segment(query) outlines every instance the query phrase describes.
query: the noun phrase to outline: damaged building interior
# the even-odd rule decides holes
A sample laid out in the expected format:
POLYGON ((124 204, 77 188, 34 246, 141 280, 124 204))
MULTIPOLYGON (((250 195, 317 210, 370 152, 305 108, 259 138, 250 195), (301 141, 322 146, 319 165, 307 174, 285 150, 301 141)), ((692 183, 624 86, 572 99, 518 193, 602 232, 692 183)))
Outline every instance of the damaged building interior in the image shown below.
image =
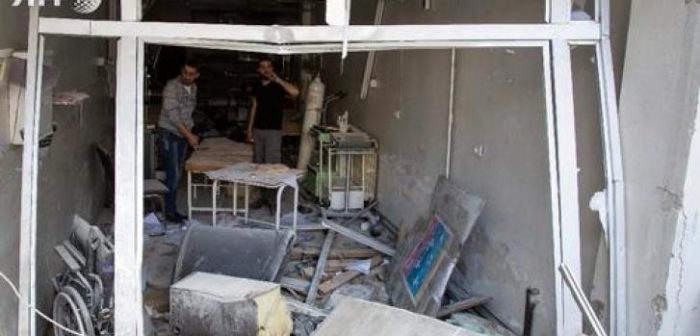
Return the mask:
POLYGON ((700 85, 700 3, 693 1, 609 0, 112 0, 15 0, 0 4, 0 321, 0 336, 11 335, 568 335, 695 335, 700 328, 700 278, 699 181, 700 140, 695 137, 700 85))

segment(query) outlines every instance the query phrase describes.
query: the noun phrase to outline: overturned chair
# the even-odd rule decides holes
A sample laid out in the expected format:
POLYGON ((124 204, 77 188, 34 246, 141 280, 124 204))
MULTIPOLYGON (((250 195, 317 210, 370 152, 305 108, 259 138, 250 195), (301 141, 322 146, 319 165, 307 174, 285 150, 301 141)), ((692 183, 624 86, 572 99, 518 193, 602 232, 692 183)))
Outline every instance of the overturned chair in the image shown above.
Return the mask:
POLYGON ((286 230, 277 231, 264 229, 236 228, 228 228, 205 226, 198 225, 191 227, 183 239, 182 244, 175 268, 174 283, 194 272, 203 272, 219 274, 251 279, 276 282, 281 276, 281 272, 288 260, 288 255, 295 239, 294 233, 286 230))
POLYGON ((173 335, 188 336, 251 335, 289 335, 291 328, 291 321, 281 294, 279 284, 275 283, 281 276, 295 237, 293 231, 240 228, 228 228, 205 226, 192 226, 185 235, 175 268, 174 283, 170 289, 170 327, 173 335))

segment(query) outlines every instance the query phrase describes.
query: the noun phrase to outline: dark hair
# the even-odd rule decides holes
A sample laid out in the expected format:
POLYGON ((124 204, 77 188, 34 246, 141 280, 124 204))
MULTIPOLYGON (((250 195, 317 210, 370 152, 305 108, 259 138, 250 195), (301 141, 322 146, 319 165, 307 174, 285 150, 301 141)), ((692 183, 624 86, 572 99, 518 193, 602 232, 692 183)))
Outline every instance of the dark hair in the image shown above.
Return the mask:
POLYGON ((268 56, 264 56, 260 58, 258 62, 259 66, 262 62, 270 62, 274 68, 274 62, 272 58, 268 56))
POLYGON ((192 58, 187 58, 189 59, 186 59, 183 65, 183 66, 187 66, 192 68, 199 69, 199 63, 196 59, 192 58))

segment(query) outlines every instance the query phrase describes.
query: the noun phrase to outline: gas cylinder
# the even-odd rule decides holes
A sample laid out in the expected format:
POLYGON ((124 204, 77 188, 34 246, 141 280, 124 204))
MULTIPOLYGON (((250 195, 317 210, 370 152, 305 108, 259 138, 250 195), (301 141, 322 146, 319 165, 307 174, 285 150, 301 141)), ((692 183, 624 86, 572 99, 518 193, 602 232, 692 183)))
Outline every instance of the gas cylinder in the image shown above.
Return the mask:
POLYGON ((309 134, 311 128, 319 123, 322 113, 325 90, 325 86, 318 75, 310 84, 307 93, 305 107, 304 123, 303 123, 297 168, 300 169, 306 169, 309 162, 312 150, 314 145, 314 141, 309 134))

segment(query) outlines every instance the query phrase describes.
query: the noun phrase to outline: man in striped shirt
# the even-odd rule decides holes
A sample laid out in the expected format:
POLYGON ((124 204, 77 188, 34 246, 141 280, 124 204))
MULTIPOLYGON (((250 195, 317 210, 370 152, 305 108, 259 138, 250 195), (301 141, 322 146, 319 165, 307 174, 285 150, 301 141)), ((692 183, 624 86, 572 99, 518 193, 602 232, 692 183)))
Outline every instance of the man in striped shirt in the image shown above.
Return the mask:
POLYGON ((165 184, 169 190, 165 197, 165 215, 167 220, 177 223, 181 222, 184 218, 177 210, 176 199, 177 191, 187 153, 188 145, 194 148, 198 145, 200 138, 191 131, 194 125, 192 114, 196 107, 197 86, 195 82, 199 76, 199 65, 192 60, 188 60, 183 66, 180 75, 167 83, 163 91, 162 97, 163 101, 159 122, 161 153, 166 172, 165 184))

